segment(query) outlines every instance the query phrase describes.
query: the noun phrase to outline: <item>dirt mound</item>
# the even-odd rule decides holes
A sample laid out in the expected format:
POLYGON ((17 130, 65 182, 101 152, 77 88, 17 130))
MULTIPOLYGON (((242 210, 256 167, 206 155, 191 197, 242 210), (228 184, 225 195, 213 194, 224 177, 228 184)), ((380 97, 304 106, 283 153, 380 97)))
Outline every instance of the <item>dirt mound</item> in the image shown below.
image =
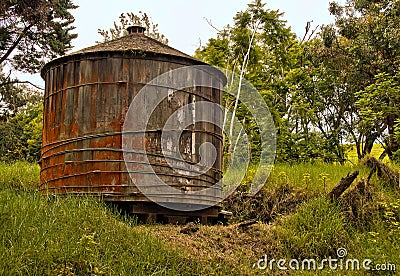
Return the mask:
POLYGON ((211 226, 199 225, 197 231, 193 232, 186 232, 186 226, 161 225, 145 226, 141 226, 145 232, 151 231, 152 235, 167 243, 178 245, 183 254, 206 262, 209 261, 222 263, 238 269, 238 271, 252 271, 252 265, 264 254, 272 255, 278 248, 280 238, 278 232, 273 230, 274 226, 258 223, 244 228, 239 226, 239 224, 233 224, 228 226, 218 225, 211 226), (185 233, 181 233, 183 229, 185 233))
POLYGON ((245 186, 238 188, 233 194, 228 197, 224 203, 224 209, 233 213, 233 222, 249 220, 256 220, 261 222, 268 223, 280 216, 288 214, 294 211, 298 205, 312 197, 313 195, 302 190, 295 188, 288 184, 279 186, 275 189, 269 190, 263 189, 254 196, 249 196, 245 186))

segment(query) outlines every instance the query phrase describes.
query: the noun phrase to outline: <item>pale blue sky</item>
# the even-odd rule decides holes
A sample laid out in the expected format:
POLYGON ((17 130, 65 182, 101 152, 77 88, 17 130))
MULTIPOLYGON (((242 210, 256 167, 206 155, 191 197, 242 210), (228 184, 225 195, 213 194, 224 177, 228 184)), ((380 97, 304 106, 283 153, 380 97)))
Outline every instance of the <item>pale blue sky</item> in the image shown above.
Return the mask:
MULTIPOLYGON (((75 50, 92 45, 97 40, 101 39, 97 32, 97 29, 108 29, 118 17, 121 13, 131 11, 136 13, 139 11, 147 12, 159 26, 160 32, 166 35, 169 40, 169 45, 188 54, 193 54, 199 43, 200 38, 203 44, 211 37, 215 36, 216 32, 213 28, 209 26, 204 18, 208 18, 212 21, 213 25, 220 29, 227 24, 232 23, 232 19, 238 11, 246 9, 247 5, 252 0, 207 0, 197 1, 171 0, 167 1, 151 0, 137 0, 131 1, 115 0, 111 2, 105 0, 91 1, 75 1, 81 7, 73 12, 76 19, 76 24, 79 37, 74 41, 75 50)), ((292 28, 299 36, 304 34, 304 29, 307 21, 314 20, 313 24, 325 24, 333 21, 333 17, 329 15, 328 8, 329 0, 271 0, 266 2, 266 7, 272 9, 278 9, 286 14, 284 17, 292 28)))
MULTIPOLYGON (((133 0, 129 1, 119 0, 110 1, 106 0, 75 0, 74 2, 81 7, 73 11, 78 38, 73 41, 74 51, 93 45, 102 38, 96 30, 100 29, 109 29, 123 12, 137 12, 142 11, 151 16, 154 22, 159 24, 159 29, 169 40, 169 45, 191 55, 199 45, 200 39, 204 45, 209 38, 216 36, 216 31, 210 27, 204 18, 210 19, 215 27, 220 29, 233 22, 233 17, 238 11, 246 9, 247 5, 252 0, 205 0, 199 1, 185 0, 171 0, 167 1, 151 0, 133 0)), ((300 38, 304 35, 305 26, 307 21, 313 20, 313 26, 320 24, 327 24, 333 22, 333 17, 329 15, 328 8, 330 0, 268 0, 266 7, 270 9, 277 9, 285 13, 284 18, 300 38)), ((43 82, 39 76, 19 75, 21 79, 28 79, 39 85, 44 86, 43 82)))

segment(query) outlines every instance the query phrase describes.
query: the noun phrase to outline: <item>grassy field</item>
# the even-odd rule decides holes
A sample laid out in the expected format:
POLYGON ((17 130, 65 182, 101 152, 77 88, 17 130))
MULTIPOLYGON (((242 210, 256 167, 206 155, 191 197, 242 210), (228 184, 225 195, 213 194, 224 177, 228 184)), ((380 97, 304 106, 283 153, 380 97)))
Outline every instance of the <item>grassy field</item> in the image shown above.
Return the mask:
POLYGON ((214 272, 225 274, 224 267, 204 266, 179 252, 177 248, 172 248, 153 236, 150 231, 137 229, 135 218, 129 218, 107 207, 102 203, 92 199, 72 198, 44 197, 35 191, 39 181, 39 169, 37 165, 19 162, 11 165, 0 164, 0 275, 141 275, 160 274, 183 275, 206 274, 214 272))
MULTIPOLYGON (((370 259, 376 264, 397 264, 400 268, 400 202, 398 189, 389 185, 386 180, 375 175, 371 179, 367 194, 353 185, 340 202, 332 202, 326 199, 326 194, 347 174, 356 170, 361 172, 356 182, 369 175, 369 169, 363 165, 349 163, 343 166, 328 164, 302 164, 291 166, 284 164, 276 164, 265 186, 255 198, 248 198, 245 188, 252 176, 247 176, 241 188, 224 203, 226 208, 235 214, 228 225, 200 226, 197 232, 186 234, 179 232, 185 226, 171 225, 139 225, 133 217, 126 217, 97 200, 86 198, 41 197, 36 191, 39 180, 39 169, 37 165, 19 162, 13 164, 0 163, 0 252, 0 275, 243 275, 259 275, 282 274, 276 268, 272 270, 259 270, 255 265, 260 258, 267 255, 269 259, 298 259, 313 258, 319 261, 330 256, 335 258, 338 248, 345 248, 348 253, 347 258, 370 259), (257 218, 258 223, 242 228, 240 221, 257 218)), ((301 273, 313 275, 317 272, 321 275, 333 274, 332 270, 327 269, 301 273)), ((350 275, 348 271, 333 271, 340 275, 350 275)), ((354 271, 350 274, 365 275, 365 271, 354 271)), ((393 272, 384 271, 379 275, 387 275, 393 272)), ((286 272, 297 276, 298 272, 286 272)))
MULTIPOLYGON (((355 145, 352 145, 347 153, 347 156, 348 160, 354 163, 357 163, 358 161, 357 151, 355 145)), ((380 156, 384 151, 384 150, 381 144, 374 144, 371 152, 370 155, 376 157, 374 158, 379 158, 380 156)), ((389 162, 389 159, 386 155, 385 157, 382 161, 389 162)))

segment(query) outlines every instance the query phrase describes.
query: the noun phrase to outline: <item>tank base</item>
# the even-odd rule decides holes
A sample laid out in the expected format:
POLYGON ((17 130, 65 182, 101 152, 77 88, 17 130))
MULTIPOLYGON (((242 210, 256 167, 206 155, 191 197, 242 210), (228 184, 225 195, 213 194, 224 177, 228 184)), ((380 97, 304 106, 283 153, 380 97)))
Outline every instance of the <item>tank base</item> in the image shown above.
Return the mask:
POLYGON ((220 212, 220 207, 218 206, 208 207, 208 208, 196 211, 180 211, 164 207, 152 202, 115 202, 118 206, 129 214, 137 216, 140 222, 145 223, 153 223, 176 224, 182 225, 191 222, 196 222, 204 225, 209 224, 213 224, 219 221, 221 217, 220 212))

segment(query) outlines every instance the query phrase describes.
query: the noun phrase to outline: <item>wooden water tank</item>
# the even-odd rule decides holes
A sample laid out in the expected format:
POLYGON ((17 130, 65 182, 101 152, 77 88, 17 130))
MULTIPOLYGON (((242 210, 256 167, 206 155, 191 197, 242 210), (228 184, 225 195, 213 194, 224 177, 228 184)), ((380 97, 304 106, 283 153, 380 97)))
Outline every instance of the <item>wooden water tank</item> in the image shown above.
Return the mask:
MULTIPOLYGON (((136 26, 129 29, 129 34, 121 38, 90 47, 54 60, 45 65, 40 73, 45 81, 43 138, 41 156, 41 193, 91 195, 100 196, 108 201, 124 203, 134 213, 170 215, 187 215, 186 213, 164 207, 149 200, 135 185, 141 179, 139 170, 130 176, 123 158, 122 135, 125 116, 133 99, 144 86, 159 75, 181 67, 205 64, 181 52, 144 35, 144 28, 136 26)), ((214 87, 191 87, 177 91, 173 95, 174 99, 168 106, 161 104, 150 120, 152 127, 146 133, 145 143, 149 161, 160 178, 176 190, 176 195, 164 200, 176 203, 179 211, 179 195, 188 191, 209 188, 221 179, 222 153, 222 133, 220 128, 209 124, 197 123, 182 133, 181 142, 194 149, 204 142, 212 143, 217 150, 217 158, 211 169, 199 176, 189 176, 177 173, 166 165, 165 159, 170 157, 161 155, 160 142, 162 126, 173 112, 182 106, 195 100, 220 104, 222 99, 222 89, 226 83, 226 78, 219 70, 211 69, 205 74, 214 87)), ((211 202, 220 200, 221 193, 217 192, 212 199, 200 196, 185 204, 208 206, 211 202)), ((202 216, 217 216, 218 207, 214 206, 191 213, 202 216)), ((188 154, 181 148, 181 154, 187 162, 199 162, 199 157, 195 150, 188 154)), ((221 116, 216 113, 216 121, 221 120, 221 116)), ((141 116, 142 110, 137 110, 137 116, 141 116)))

